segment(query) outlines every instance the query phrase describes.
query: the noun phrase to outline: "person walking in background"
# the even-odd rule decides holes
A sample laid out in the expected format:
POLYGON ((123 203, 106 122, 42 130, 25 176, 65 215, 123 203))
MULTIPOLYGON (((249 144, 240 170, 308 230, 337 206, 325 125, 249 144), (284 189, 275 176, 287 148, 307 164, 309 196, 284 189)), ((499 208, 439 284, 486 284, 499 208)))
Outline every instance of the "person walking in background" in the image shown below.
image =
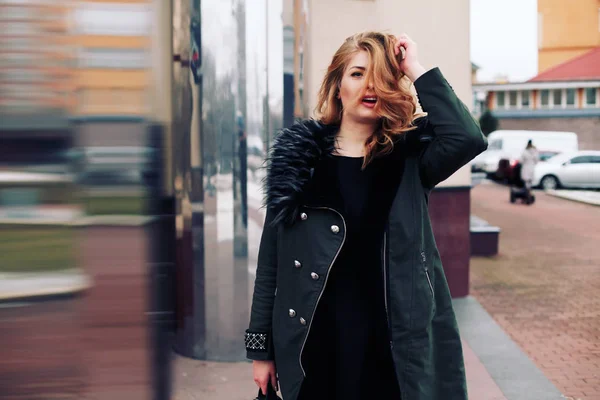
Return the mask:
POLYGON ((521 155, 521 178, 524 182, 527 193, 527 197, 530 198, 531 196, 532 183, 534 178, 535 167, 539 160, 539 154, 537 148, 533 145, 532 140, 529 140, 525 149, 521 155))
POLYGON ((434 238, 427 207, 430 191, 487 148, 487 141, 466 106, 459 99, 438 68, 427 70, 419 63, 416 43, 406 35, 395 36, 377 32, 365 32, 348 37, 333 57, 320 88, 317 105, 318 120, 303 120, 277 134, 269 156, 265 190, 267 215, 261 239, 249 327, 245 334, 247 357, 253 360, 253 378, 263 393, 279 384, 284 400, 367 400, 467 400, 467 392, 462 347, 448 286, 434 238), (413 83, 426 116, 417 114, 417 105, 409 88, 413 83))

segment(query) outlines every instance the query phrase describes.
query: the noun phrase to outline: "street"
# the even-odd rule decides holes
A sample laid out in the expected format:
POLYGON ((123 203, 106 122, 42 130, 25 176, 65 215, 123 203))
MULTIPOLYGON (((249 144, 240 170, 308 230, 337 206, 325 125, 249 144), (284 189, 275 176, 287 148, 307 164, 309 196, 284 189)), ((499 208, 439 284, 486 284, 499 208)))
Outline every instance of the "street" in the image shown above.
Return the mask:
POLYGON ((510 336, 568 399, 600 399, 600 272, 600 208, 550 196, 536 191, 536 203, 532 206, 508 203, 508 187, 486 182, 471 190, 471 213, 501 228, 498 256, 491 258, 474 257, 471 261, 471 293, 510 336))
POLYGON ((72 399, 80 399, 84 390, 87 378, 82 351, 83 344, 78 313, 80 301, 72 299, 62 299, 50 301, 38 302, 25 301, 0 304, 0 352, 2 356, 0 363, 0 390, 2 399, 47 399, 51 398, 72 399))
MULTIPOLYGON (((124 399, 149 399, 152 382, 150 372, 147 314, 147 246, 144 226, 89 226, 78 231, 78 265, 92 280, 93 286, 82 295, 40 296, 32 299, 0 301, 0 399, 15 400, 78 399, 85 398, 119 400, 124 399)), ((42 278, 41 282, 28 282, 33 288, 22 287, 22 292, 32 289, 52 289, 42 278)))

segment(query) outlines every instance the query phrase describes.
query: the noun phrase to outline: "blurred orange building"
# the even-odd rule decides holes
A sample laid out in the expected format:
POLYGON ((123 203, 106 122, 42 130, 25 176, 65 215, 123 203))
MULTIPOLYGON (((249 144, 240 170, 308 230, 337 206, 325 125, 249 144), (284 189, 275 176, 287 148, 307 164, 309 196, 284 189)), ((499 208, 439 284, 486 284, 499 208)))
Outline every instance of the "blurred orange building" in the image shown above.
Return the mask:
MULTIPOLYGON (((100 131, 119 138, 129 132, 133 143, 138 143, 136 132, 142 133, 141 123, 149 113, 149 88, 151 4, 150 0, 80 0, 58 1, 36 0, 27 2, 2 0, 0 6, 0 128, 3 139, 14 138, 3 146, 9 154, 31 151, 31 144, 20 143, 27 137, 42 137, 53 140, 51 147, 65 147, 64 140, 75 139, 75 143, 90 145, 94 143, 93 136, 98 132, 97 125, 101 121, 100 131), (78 126, 73 131, 73 122, 78 126)), ((132 144, 117 139, 114 144, 132 144)))
POLYGON ((0 9, 0 115, 2 130, 20 130, 44 126, 50 129, 63 127, 65 114, 74 106, 75 102, 72 95, 75 87, 75 54, 71 45, 69 31, 70 5, 65 2, 38 2, 22 3, 1 1, 0 9))
POLYGON ((152 9, 151 0, 77 0, 71 2, 70 23, 73 50, 76 54, 77 66, 73 80, 75 104, 72 110, 71 120, 75 122, 74 137, 75 146, 144 146, 146 130, 146 118, 150 111, 150 98, 148 94, 150 85, 150 40, 152 9))
POLYGON ((538 74, 589 51, 600 45, 600 0, 538 0, 538 74))
POLYGON ((74 80, 76 103, 73 113, 78 116, 118 116, 122 115, 137 116, 147 115, 148 103, 146 93, 149 83, 149 59, 150 5, 148 0, 85 0, 72 3, 71 22, 74 46, 77 52, 78 70, 74 80))

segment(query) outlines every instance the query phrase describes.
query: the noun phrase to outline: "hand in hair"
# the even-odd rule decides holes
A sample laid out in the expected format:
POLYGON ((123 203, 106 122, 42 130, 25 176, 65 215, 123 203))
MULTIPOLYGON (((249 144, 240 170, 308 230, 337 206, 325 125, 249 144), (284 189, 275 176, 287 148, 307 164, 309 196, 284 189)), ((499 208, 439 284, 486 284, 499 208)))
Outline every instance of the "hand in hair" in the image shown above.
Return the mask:
POLYGON ((396 56, 401 55, 400 68, 403 73, 413 82, 426 72, 425 68, 420 63, 418 59, 418 51, 417 44, 407 35, 404 33, 396 37, 396 42, 394 48, 396 56))

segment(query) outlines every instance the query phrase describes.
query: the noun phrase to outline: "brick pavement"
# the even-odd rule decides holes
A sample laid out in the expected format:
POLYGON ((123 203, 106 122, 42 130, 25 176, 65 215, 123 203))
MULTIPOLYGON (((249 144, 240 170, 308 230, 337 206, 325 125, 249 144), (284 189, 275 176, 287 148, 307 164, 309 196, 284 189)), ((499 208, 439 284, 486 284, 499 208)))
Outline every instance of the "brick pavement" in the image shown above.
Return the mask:
MULTIPOLYGON (((229 400, 250 400, 257 391, 252 375, 252 366, 250 362, 225 363, 195 360, 175 355, 174 362, 174 389, 173 400, 219 400, 225 398, 229 400)), ((463 340, 463 349, 469 397, 474 400, 507 400, 477 356, 467 343, 463 340)))
POLYGON ((508 188, 493 184, 483 184, 472 190, 472 213, 501 228, 500 253, 496 258, 473 258, 471 262, 471 293, 565 396, 572 399, 600 399, 600 287, 600 210, 595 207, 548 196, 541 192, 536 193, 537 200, 534 206, 514 205, 508 202, 508 188))

